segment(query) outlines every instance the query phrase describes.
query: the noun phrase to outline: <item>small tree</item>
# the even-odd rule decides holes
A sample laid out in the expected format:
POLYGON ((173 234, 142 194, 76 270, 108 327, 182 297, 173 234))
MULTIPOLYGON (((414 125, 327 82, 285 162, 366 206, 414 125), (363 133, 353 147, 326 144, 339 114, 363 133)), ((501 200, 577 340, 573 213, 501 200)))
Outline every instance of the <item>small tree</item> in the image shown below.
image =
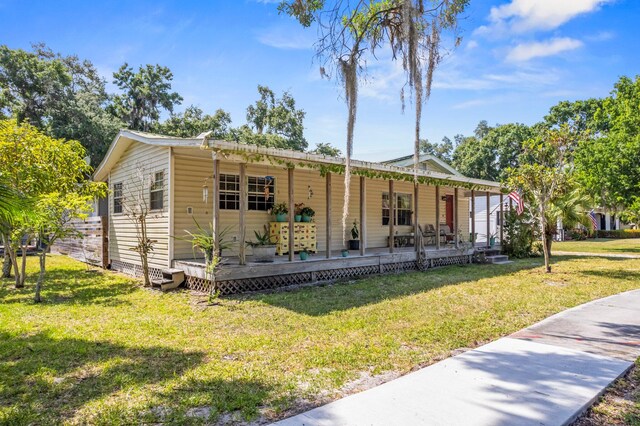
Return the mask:
POLYGON ((578 136, 568 126, 564 125, 556 129, 541 129, 535 137, 524 142, 518 168, 508 168, 507 186, 519 190, 530 207, 531 214, 540 227, 546 272, 551 272, 550 260, 552 239, 548 233, 551 226, 555 227, 555 219, 558 213, 552 213, 559 206, 561 201, 567 201, 567 194, 572 192, 575 188, 571 179, 571 165, 572 153, 577 143, 578 136))
POLYGON ((123 212, 133 224, 136 232, 136 245, 130 249, 139 254, 143 274, 144 286, 151 286, 151 282, 149 273, 148 258, 153 251, 157 240, 152 240, 148 234, 148 220, 153 213, 150 204, 150 193, 152 189, 164 189, 163 187, 159 188, 156 185, 164 185, 164 178, 160 184, 155 179, 155 172, 147 172, 145 166, 136 166, 137 172, 135 178, 123 187, 123 193, 124 195, 122 204, 123 212))
POLYGON ((40 270, 36 286, 34 301, 37 303, 41 302, 41 291, 44 281, 46 270, 46 256, 49 248, 59 239, 69 237, 81 238, 82 234, 74 226, 73 219, 84 219, 88 216, 87 212, 91 210, 91 203, 95 197, 104 197, 107 192, 106 184, 99 182, 87 182, 76 190, 65 193, 53 192, 40 197, 36 206, 36 212, 34 220, 34 229, 43 248, 39 253, 39 262, 40 270))

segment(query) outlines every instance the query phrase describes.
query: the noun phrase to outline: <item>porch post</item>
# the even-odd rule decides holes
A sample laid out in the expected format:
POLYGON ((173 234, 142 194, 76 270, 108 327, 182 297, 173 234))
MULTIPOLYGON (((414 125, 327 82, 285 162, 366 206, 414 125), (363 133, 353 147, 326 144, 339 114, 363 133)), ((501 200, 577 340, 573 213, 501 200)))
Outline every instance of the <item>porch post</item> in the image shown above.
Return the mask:
POLYGON ((220 225, 219 210, 219 204, 220 196, 219 192, 220 184, 220 160, 217 158, 215 153, 212 153, 213 163, 213 177, 212 188, 213 192, 212 203, 213 203, 212 210, 212 231, 214 242, 214 244, 217 248, 218 240, 218 229, 220 225))
POLYGON ((245 223, 247 195, 246 168, 246 163, 239 163, 239 177, 240 193, 239 208, 240 248, 239 250, 241 255, 240 259, 241 265, 246 263, 244 254, 245 252, 245 244, 246 234, 245 223))
POLYGON ((475 191, 471 189, 471 238, 470 240, 472 244, 472 248, 475 248, 475 236, 476 232, 475 213, 475 191))
POLYGON ((490 221, 490 194, 488 190, 486 193, 486 230, 487 234, 486 239, 486 245, 489 249, 490 245, 490 236, 491 232, 490 221))
POLYGON ((419 250, 418 240, 419 226, 419 183, 414 181, 414 248, 417 253, 419 250))
POLYGON ((392 253, 394 252, 394 236, 395 206, 394 181, 389 179, 389 252, 392 253))
POLYGON ((325 225, 326 239, 326 257, 328 260, 331 256, 332 232, 332 220, 331 215, 332 205, 331 207, 332 192, 331 173, 327 173, 325 177, 326 191, 325 190, 326 200, 326 221, 325 225))
POLYGON ((294 194, 294 168, 288 168, 288 209, 289 213, 288 217, 289 239, 289 248, 288 252, 289 256, 288 256, 291 263, 294 259, 294 241, 295 237, 294 232, 294 215, 295 211, 294 194))
POLYGON ((360 176, 360 237, 359 250, 362 257, 365 253, 366 231, 366 181, 364 176, 360 176))
POLYGON ((435 214, 436 216, 435 221, 436 243, 436 250, 440 250, 440 187, 436 185, 435 190, 435 197, 436 201, 435 208, 435 214))
POLYGON ((609 231, 610 229, 611 231, 611 216, 609 211, 607 210, 605 210, 605 230, 609 231))
POLYGON ((454 231, 453 229, 454 236, 454 240, 456 249, 459 248, 459 236, 458 229, 459 227, 458 208, 459 188, 455 187, 454 190, 453 216, 454 224, 454 231))
POLYGON ((504 223, 504 197, 502 191, 499 196, 500 198, 500 245, 504 244, 503 243, 504 229, 503 231, 504 223))

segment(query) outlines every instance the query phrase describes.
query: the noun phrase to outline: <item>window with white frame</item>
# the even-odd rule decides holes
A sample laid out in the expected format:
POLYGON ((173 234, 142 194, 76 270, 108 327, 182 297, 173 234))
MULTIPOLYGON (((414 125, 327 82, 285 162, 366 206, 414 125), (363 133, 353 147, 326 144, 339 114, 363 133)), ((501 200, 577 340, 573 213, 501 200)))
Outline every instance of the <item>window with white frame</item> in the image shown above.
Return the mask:
POLYGON ((275 184, 275 179, 271 177, 261 177, 249 176, 247 179, 248 191, 247 210, 266 211, 270 209, 274 204, 275 184))
POLYGON ((219 193, 219 208, 226 210, 239 210, 240 198, 240 189, 239 176, 230 174, 220 174, 219 193))
POLYGON ((154 179, 150 187, 150 210, 163 210, 164 188, 164 171, 159 171, 154 174, 154 179))
POLYGON ((118 214, 123 212, 123 183, 113 183, 113 213, 118 214))
MULTIPOLYGON (((395 193, 394 214, 393 213, 394 221, 394 225, 404 226, 408 226, 412 225, 412 195, 410 194, 395 193)), ((382 225, 385 226, 389 225, 390 214, 389 192, 382 192, 382 225)))

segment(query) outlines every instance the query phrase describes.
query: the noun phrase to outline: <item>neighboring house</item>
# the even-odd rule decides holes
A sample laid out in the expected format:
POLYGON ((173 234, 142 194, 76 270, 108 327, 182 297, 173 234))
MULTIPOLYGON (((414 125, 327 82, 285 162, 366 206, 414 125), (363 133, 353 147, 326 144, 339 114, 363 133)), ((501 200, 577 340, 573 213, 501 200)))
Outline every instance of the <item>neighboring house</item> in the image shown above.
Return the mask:
MULTIPOLYGON (((131 131, 120 131, 94 174, 94 180, 108 182, 110 193, 107 204, 100 203, 100 213, 109 217, 109 258, 112 269, 139 275, 139 256, 132 249, 136 243, 136 232, 123 207, 139 189, 137 175, 142 171, 149 186, 142 191, 145 201, 152 210, 149 219, 149 238, 157 241, 148 261, 155 277, 163 268, 185 269, 188 286, 204 289, 208 283, 204 270, 185 235, 196 230, 195 222, 206 228, 211 222, 216 231, 227 229, 225 239, 232 246, 222 254, 227 259, 216 277, 224 293, 271 288, 279 286, 416 268, 419 248, 415 237, 416 226, 447 224, 458 238, 428 240, 428 266, 468 262, 473 251, 464 242, 469 240, 469 189, 499 193, 499 183, 464 177, 437 158, 425 158, 425 167, 417 172, 421 184, 414 188, 414 170, 401 166, 353 160, 347 233, 355 219, 360 229, 360 249, 343 258, 341 252, 350 236, 343 234, 341 220, 343 203, 345 159, 208 139, 204 137, 184 139, 131 131), (238 265, 237 253, 243 238, 240 224, 244 223, 244 240, 254 240, 254 231, 260 232, 274 220, 269 211, 273 204, 283 202, 288 204, 303 203, 316 211, 313 225, 304 236, 314 241, 315 254, 311 261, 297 262, 292 251, 272 264, 253 264, 249 256, 247 266, 238 265), (390 200, 390 187, 394 195, 390 200), (390 211, 391 200, 395 207, 390 211)), ((278 226, 294 231, 298 228, 292 223, 278 226)))

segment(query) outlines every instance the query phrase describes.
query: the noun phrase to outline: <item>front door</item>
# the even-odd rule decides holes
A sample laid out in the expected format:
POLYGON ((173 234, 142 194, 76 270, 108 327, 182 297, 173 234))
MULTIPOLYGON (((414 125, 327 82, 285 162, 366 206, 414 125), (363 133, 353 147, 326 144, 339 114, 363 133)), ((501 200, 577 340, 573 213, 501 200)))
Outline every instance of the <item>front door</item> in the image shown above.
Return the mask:
POLYGON ((449 227, 450 231, 455 233, 454 226, 454 220, 453 203, 454 199, 453 195, 446 195, 446 223, 449 227))

